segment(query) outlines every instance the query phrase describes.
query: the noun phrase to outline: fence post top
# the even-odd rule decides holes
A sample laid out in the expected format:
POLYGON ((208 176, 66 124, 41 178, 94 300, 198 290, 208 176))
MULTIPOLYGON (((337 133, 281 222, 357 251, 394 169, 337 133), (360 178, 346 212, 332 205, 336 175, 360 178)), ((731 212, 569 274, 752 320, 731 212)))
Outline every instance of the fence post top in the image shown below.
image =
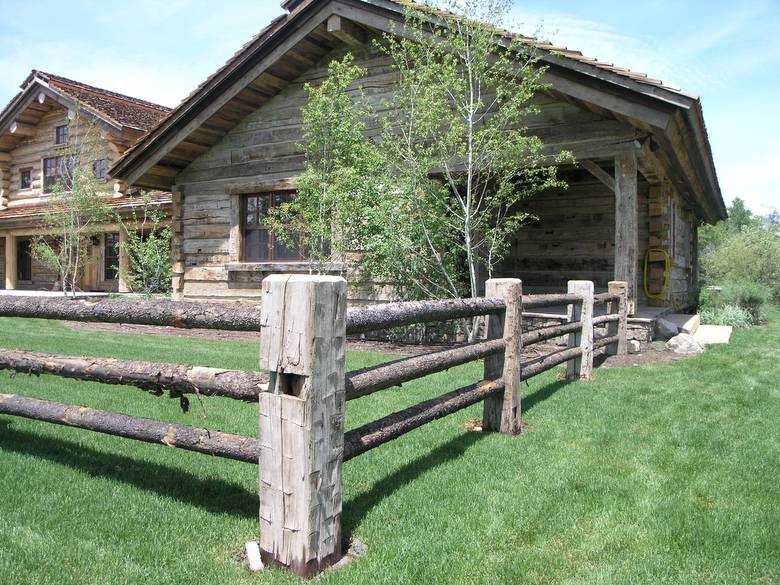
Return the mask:
POLYGON ((486 282, 491 283, 501 283, 510 284, 521 283, 522 281, 521 279, 513 278, 491 278, 486 281, 486 282))
POLYGON ((568 287, 570 291, 574 288, 582 290, 583 289, 592 291, 594 289, 594 285, 593 281, 583 280, 568 280, 568 287))
POLYGON ((263 279, 263 282, 272 283, 278 282, 299 283, 303 282, 318 283, 337 283, 342 282, 346 283, 346 281, 343 277, 339 276, 308 274, 272 274, 263 279))
POLYGON ((608 288, 611 289, 625 289, 628 287, 628 283, 625 281, 609 281, 608 284, 608 288))

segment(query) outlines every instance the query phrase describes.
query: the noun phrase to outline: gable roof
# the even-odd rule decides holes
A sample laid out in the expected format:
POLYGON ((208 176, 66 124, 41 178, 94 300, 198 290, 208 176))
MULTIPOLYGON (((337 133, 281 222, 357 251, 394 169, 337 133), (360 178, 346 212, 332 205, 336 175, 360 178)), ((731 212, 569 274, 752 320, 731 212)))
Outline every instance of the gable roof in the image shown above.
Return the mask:
POLYGON ((169 114, 171 108, 79 82, 67 78, 37 70, 33 70, 22 85, 23 89, 36 79, 46 82, 50 88, 69 96, 103 115, 106 119, 125 127, 146 131, 154 127, 169 114))
MULTIPOLYGON (((275 19, 253 37, 220 68, 207 78, 164 119, 115 163, 110 174, 143 187, 170 188, 176 175, 198 156, 215 144, 242 118, 256 109, 338 44, 328 32, 326 21, 332 14, 348 20, 365 30, 387 33, 390 22, 403 23, 403 9, 412 3, 405 0, 287 0, 281 4, 287 13, 275 19)), ((548 67, 545 79, 556 91, 619 116, 640 128, 663 135, 673 129, 675 113, 683 112, 692 143, 697 147, 695 166, 702 186, 701 205, 707 207, 704 219, 715 220, 725 215, 725 211, 698 97, 639 73, 585 56, 580 52, 502 30, 502 36, 520 38, 540 49, 542 62, 548 67)), ((454 14, 413 3, 431 14, 432 21, 441 18, 458 18, 454 14)), ((672 147, 671 137, 665 144, 672 147)))
POLYGON ((45 113, 51 109, 47 101, 55 102, 66 108, 83 110, 117 132, 126 132, 133 140, 155 126, 169 114, 170 108, 37 70, 33 70, 21 85, 22 91, 17 94, 0 113, 0 150, 6 150, 14 147, 19 139, 7 132, 14 122, 37 124, 45 113))

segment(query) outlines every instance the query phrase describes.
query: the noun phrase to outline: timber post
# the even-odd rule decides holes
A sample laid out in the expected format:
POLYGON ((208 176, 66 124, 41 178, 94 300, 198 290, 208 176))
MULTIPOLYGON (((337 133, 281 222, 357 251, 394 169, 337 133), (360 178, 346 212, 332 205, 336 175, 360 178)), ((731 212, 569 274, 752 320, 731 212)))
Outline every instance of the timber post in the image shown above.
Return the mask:
POLYGON ((118 287, 117 289, 119 293, 127 293, 131 291, 127 283, 126 278, 129 272, 130 264, 127 250, 128 240, 128 235, 126 227, 124 225, 120 225, 119 232, 119 248, 118 252, 119 256, 118 275, 118 287))
POLYGON ((510 435, 517 435, 521 429, 521 403, 520 396, 521 374, 522 332, 522 320, 523 304, 521 279, 491 279, 486 281, 485 294, 487 298, 503 298, 507 309, 502 313, 492 314, 487 317, 486 339, 504 339, 505 346, 504 352, 486 357, 484 363, 484 380, 504 379, 505 385, 504 391, 488 397, 484 400, 482 429, 486 431, 496 431, 510 435))
POLYGON ((615 159, 615 197, 616 201, 615 214, 615 238, 614 279, 627 282, 627 310, 632 316, 636 311, 639 256, 639 231, 638 174, 636 153, 631 149, 618 154, 615 159))
POLYGON ((312 577, 342 557, 340 517, 342 509, 341 472, 344 443, 346 311, 346 281, 339 277, 307 275, 272 275, 263 280, 261 316, 262 320, 260 367, 269 371, 269 391, 260 393, 259 403, 260 471, 260 549, 263 563, 287 567, 300 576, 312 577))
POLYGON ((624 281, 610 281, 608 284, 608 292, 621 295, 619 300, 612 300, 608 302, 607 311, 610 314, 619 314, 619 320, 607 323, 607 337, 618 336, 618 342, 610 345, 605 348, 608 355, 627 355, 627 292, 628 284, 624 281))
POLYGON ((17 238, 13 235, 7 235, 5 238, 5 290, 15 290, 17 283, 17 238))
POLYGON ((581 330, 569 334, 568 341, 569 348, 579 347, 582 351, 581 355, 574 359, 567 362, 567 380, 590 380, 592 375, 593 359, 593 318, 594 296, 594 285, 592 281, 568 281, 568 293, 582 296, 582 301, 568 305, 568 322, 575 322, 579 321, 582 325, 581 330))

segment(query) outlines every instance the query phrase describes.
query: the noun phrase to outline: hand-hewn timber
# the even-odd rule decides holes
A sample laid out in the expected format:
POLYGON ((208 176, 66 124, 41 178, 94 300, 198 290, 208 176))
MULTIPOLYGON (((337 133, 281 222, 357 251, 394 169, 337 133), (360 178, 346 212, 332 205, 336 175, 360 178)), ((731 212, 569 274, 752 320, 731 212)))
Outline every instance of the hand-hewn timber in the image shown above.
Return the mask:
POLYGON ((489 382, 482 382, 461 388, 382 418, 345 433, 344 442, 344 462, 380 445, 395 439, 423 425, 480 402, 489 396, 501 393, 504 389, 503 379, 489 382))
POLYGON ((70 405, 9 394, 0 394, 0 414, 10 415, 89 430, 106 434, 198 452, 220 457, 258 464, 259 443, 257 439, 230 434, 212 430, 98 410, 76 405, 70 405))
POLYGON ((615 220, 614 275, 616 280, 628 282, 628 314, 634 314, 636 307, 638 291, 639 233, 638 223, 639 219, 637 160, 635 151, 626 151, 619 154, 615 160, 615 220))
POLYGON ((46 298, 27 296, 0 296, 0 316, 115 323, 126 323, 184 328, 218 329, 236 331, 260 331, 262 326, 259 307, 250 305, 237 305, 213 303, 196 303, 165 301, 126 301, 104 300, 99 301, 77 300, 62 298, 46 298))
POLYGON ((499 432, 509 435, 519 434, 521 427, 521 410, 520 389, 521 383, 522 321, 523 303, 522 280, 504 277, 504 279, 491 279, 486 282, 485 291, 486 296, 501 298, 505 301, 506 308, 504 312, 490 315, 487 320, 486 335, 488 339, 497 338, 503 339, 505 348, 504 352, 487 357, 484 362, 484 380, 500 379, 504 380, 504 391, 486 398, 483 405, 482 430, 499 432))
POLYGON ((260 394, 259 406, 260 464, 260 546, 263 563, 288 567, 300 576, 309 577, 339 560, 342 554, 340 515, 342 510, 341 469, 344 431, 345 385, 344 365, 346 341, 345 324, 347 283, 343 278, 307 275, 274 275, 263 280, 262 313, 267 326, 262 330, 260 366, 270 372, 269 390, 260 394))
POLYGON ((570 322, 579 322, 583 325, 580 330, 569 334, 568 342, 569 348, 579 346, 581 350, 580 356, 570 361, 567 365, 567 379, 590 380, 592 373, 593 357, 592 353, 593 331, 593 299, 594 285, 592 281, 569 281, 568 286, 569 293, 577 295, 582 299, 579 304, 573 303, 568 306, 568 316, 570 322))
POLYGON ((197 393, 208 396, 221 396, 246 401, 255 401, 268 382, 268 374, 260 372, 251 372, 176 364, 102 358, 68 356, 13 350, 3 350, 0 354, 0 370, 8 369, 29 374, 49 374, 101 383, 132 386, 160 394, 166 390, 181 393, 197 393))
POLYGON ((505 344, 503 339, 497 339, 411 357, 347 373, 346 378, 346 397, 348 401, 388 388, 460 365, 504 351, 505 344))
POLYGON ((617 336, 618 340, 617 342, 607 347, 607 354, 612 355, 624 355, 628 353, 627 332, 627 283, 623 281, 610 281, 608 284, 609 292, 615 294, 617 297, 608 303, 607 310, 609 314, 617 314, 620 318, 607 324, 607 335, 611 337, 617 336))
POLYGON ((501 299, 481 298, 467 298, 430 301, 415 301, 383 304, 352 308, 347 313, 347 334, 351 335, 417 323, 444 321, 496 313, 505 310, 505 303, 501 299))

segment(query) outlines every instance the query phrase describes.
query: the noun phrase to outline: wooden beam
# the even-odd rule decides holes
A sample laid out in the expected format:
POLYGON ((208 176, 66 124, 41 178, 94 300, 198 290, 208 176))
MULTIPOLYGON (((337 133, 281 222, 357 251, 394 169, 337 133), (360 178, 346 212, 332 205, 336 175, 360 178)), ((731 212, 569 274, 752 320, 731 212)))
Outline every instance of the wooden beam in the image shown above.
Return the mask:
POLYGON ((301 577, 310 577, 338 561, 342 555, 341 529, 342 493, 341 470, 344 445, 346 280, 339 277, 278 274, 263 280, 262 321, 260 367, 269 371, 269 388, 259 396, 260 474, 260 549, 264 563, 288 567, 301 577))
POLYGON ((17 270, 17 237, 8 235, 10 236, 6 236, 5 247, 5 290, 16 290, 17 270))
POLYGON ((639 247, 637 159, 635 151, 625 151, 617 155, 615 159, 615 220, 614 279, 627 282, 628 313, 633 315, 636 309, 639 247))
POLYGON ((366 41, 367 36, 364 31, 352 22, 334 14, 327 19, 327 31, 336 38, 348 45, 352 46, 363 45, 366 41))
POLYGON ((588 159, 578 161, 580 165, 606 186, 614 193, 615 191, 615 181, 614 177, 604 170, 597 164, 593 161, 588 159))
POLYGON ((593 358, 593 318, 594 296, 594 285, 592 281, 568 281, 568 293, 582 295, 582 302, 568 305, 568 322, 581 322, 581 329, 569 334, 568 345, 570 349, 580 348, 582 354, 567 363, 567 380, 590 380, 592 376, 593 358))
POLYGON ((34 125, 18 121, 14 121, 9 128, 9 132, 14 135, 20 137, 29 137, 35 135, 35 127, 34 125))

